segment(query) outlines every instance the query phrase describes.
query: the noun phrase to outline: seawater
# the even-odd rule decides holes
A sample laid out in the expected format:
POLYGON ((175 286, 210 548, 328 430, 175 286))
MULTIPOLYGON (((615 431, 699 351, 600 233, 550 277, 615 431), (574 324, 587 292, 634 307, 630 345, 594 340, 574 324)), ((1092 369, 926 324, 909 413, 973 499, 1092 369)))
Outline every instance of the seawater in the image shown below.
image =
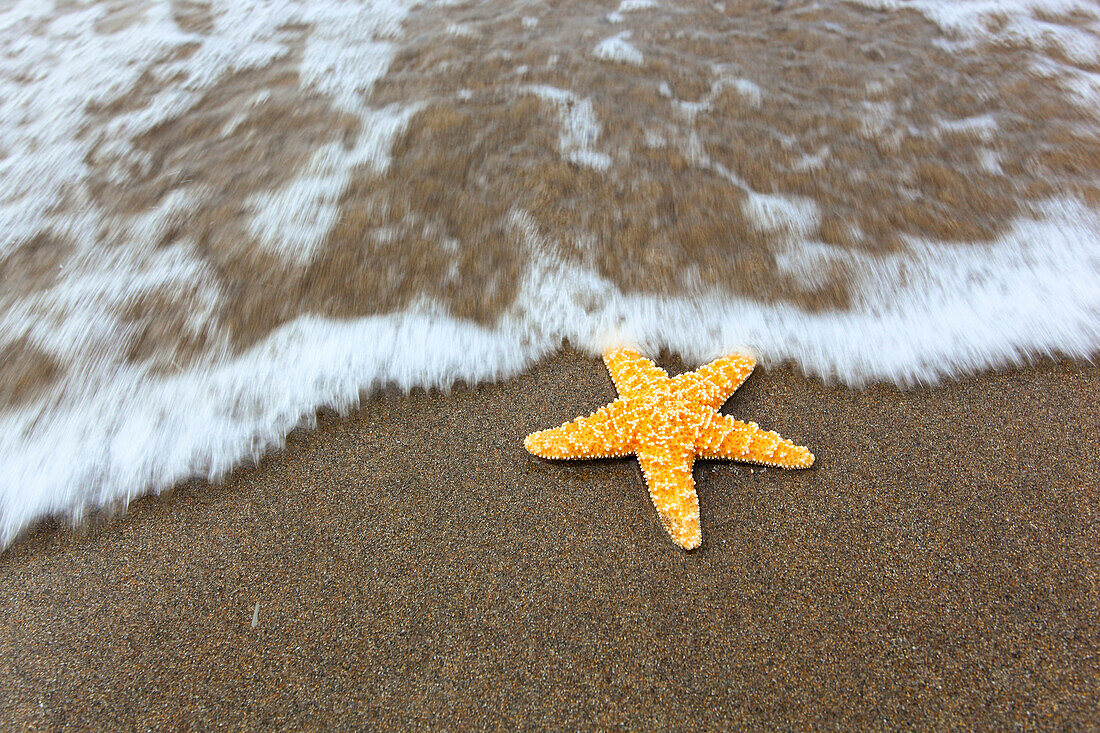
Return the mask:
POLYGON ((434 388, 506 378, 568 342, 595 355, 612 343, 674 351, 693 363, 747 348, 767 363, 791 359, 807 372, 850 385, 931 383, 1048 354, 1090 357, 1100 343, 1100 18, 1095 4, 1070 0, 797 2, 240 2, 25 2, 0 10, 0 547, 45 515, 73 518, 197 476, 216 477, 273 447, 321 406, 348 410, 379 384, 434 388))

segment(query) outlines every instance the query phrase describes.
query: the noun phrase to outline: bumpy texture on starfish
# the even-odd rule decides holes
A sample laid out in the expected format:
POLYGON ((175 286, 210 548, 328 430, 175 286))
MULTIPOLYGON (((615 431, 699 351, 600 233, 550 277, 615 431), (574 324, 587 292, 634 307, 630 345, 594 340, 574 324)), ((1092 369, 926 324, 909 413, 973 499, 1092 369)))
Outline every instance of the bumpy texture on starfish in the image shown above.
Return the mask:
POLYGON ((645 476, 653 502, 673 541, 685 549, 695 549, 701 542, 698 500, 692 475, 695 457, 733 460, 786 468, 808 468, 815 458, 807 448, 780 437, 777 433, 719 414, 717 410, 747 378, 756 364, 751 357, 740 355, 725 356, 694 371, 672 378, 648 359, 631 350, 619 348, 605 353, 604 360, 621 397, 588 416, 527 436, 523 444, 532 453, 543 458, 562 459, 601 458, 636 454, 645 476))

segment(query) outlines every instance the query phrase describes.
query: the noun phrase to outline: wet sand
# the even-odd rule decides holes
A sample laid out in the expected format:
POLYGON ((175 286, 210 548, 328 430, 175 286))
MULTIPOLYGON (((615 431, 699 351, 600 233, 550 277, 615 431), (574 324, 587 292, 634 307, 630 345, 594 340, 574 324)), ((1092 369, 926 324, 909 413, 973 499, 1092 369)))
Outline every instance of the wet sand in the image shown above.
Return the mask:
POLYGON ((523 435, 590 411, 615 395, 601 363, 567 350, 512 381, 450 393, 378 394, 351 416, 322 415, 317 429, 293 433, 284 449, 218 483, 192 482, 79 530, 45 524, 0 555, 0 727, 7 729, 442 727, 451 729, 524 727, 726 729, 732 726, 878 728, 1092 728, 1100 723, 1100 367, 1054 362, 909 392, 879 385, 860 392, 824 384, 785 367, 755 373, 724 409, 811 447, 818 465, 802 473, 702 461, 696 465, 705 544, 692 554, 676 549, 660 525, 633 459, 567 463, 542 462, 522 450, 523 435))

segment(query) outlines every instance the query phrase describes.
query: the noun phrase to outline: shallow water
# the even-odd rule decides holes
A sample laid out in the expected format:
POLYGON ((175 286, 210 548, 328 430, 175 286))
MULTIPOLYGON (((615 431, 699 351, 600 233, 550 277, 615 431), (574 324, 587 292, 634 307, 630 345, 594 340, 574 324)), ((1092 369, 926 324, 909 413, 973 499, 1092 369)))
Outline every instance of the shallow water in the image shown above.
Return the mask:
POLYGON ((25 2, 0 10, 0 466, 0 545, 45 514, 76 515, 199 475, 215 476, 271 447, 319 406, 347 408, 378 383, 433 387, 513 375, 566 340, 593 353, 618 341, 672 350, 695 362, 740 348, 854 385, 870 381, 931 382, 1048 353, 1089 356, 1100 343, 1100 14, 1093 3, 1056 0, 1001 2, 481 2, 25 2))

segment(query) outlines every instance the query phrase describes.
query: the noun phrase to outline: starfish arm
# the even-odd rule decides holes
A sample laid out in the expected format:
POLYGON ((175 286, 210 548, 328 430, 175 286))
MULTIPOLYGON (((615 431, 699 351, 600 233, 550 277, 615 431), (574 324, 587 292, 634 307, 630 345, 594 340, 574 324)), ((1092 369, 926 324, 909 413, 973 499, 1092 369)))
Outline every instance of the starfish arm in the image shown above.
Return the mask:
POLYGON ((815 457, 806 447, 797 445, 774 432, 761 429, 754 423, 745 423, 723 415, 715 415, 710 424, 702 429, 696 441, 695 450, 699 457, 726 459, 786 468, 807 468, 813 464, 815 457))
POLYGON ((639 451, 638 458, 647 483, 652 501, 666 529, 675 543, 686 550, 697 548, 701 543, 701 532, 698 500, 692 475, 694 455, 691 451, 676 447, 651 447, 639 451))
POLYGON ((681 396, 698 402, 714 409, 718 409, 734 393, 753 371, 755 360, 749 356, 734 354, 711 362, 692 372, 684 373, 672 379, 673 390, 681 396))
POLYGON ((604 361, 612 378, 617 390, 622 397, 634 396, 663 380, 668 380, 668 374, 650 360, 630 349, 621 348, 609 351, 603 355, 604 361))
POLYGON ((532 433, 525 438, 524 444, 528 451, 543 458, 562 459, 597 458, 629 455, 633 451, 631 444, 631 431, 626 419, 626 404, 619 398, 586 417, 579 418, 555 428, 532 433))

